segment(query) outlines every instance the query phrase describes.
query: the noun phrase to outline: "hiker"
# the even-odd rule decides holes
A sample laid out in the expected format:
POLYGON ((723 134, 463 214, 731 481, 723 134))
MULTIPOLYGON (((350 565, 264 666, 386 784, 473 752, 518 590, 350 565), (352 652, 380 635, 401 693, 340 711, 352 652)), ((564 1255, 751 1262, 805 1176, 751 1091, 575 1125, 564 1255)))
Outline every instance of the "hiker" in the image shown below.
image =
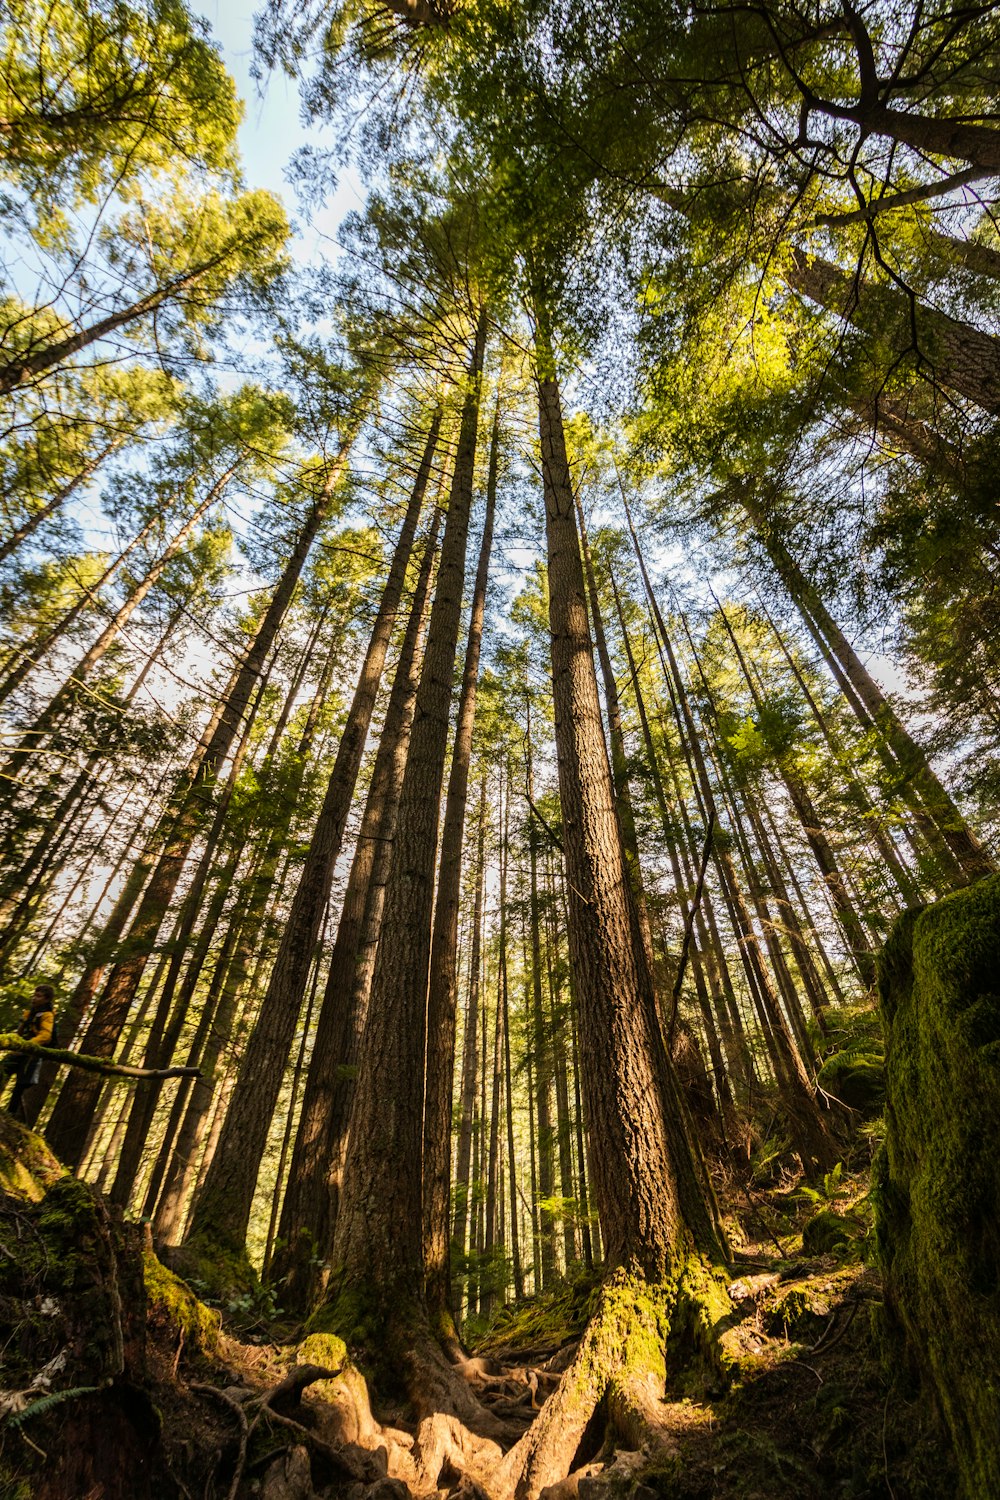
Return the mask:
MULTIPOLYGON (((17 1029, 18 1036, 43 1046, 56 1045, 56 1035, 53 986, 41 983, 35 989, 30 1002, 17 1029)), ((24 1120, 22 1103, 25 1093, 38 1081, 41 1065, 41 1057, 11 1052, 2 1063, 2 1071, 6 1078, 13 1076, 15 1080, 12 1094, 7 1106, 8 1112, 19 1120, 24 1120)))

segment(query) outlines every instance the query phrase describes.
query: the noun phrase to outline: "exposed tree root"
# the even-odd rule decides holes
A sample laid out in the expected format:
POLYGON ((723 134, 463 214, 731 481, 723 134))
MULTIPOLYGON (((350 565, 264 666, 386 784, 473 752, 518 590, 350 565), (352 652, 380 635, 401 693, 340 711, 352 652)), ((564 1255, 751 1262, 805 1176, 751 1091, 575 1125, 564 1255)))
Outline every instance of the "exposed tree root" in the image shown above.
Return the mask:
POLYGON ((597 1305, 574 1358, 527 1434, 504 1456, 488 1488, 495 1500, 536 1500, 542 1490, 566 1479, 573 1469, 586 1429, 602 1400, 606 1402, 609 1418, 629 1446, 661 1449, 666 1443, 660 1412, 666 1377, 667 1342, 672 1332, 682 1345, 708 1356, 720 1376, 727 1362, 714 1334, 719 1318, 728 1307, 717 1283, 700 1267, 692 1266, 676 1288, 652 1286, 643 1279, 618 1271, 604 1284, 598 1295, 597 1305))
POLYGON ((429 1333, 421 1331, 401 1350, 403 1374, 407 1391, 420 1418, 441 1414, 454 1419, 468 1429, 470 1434, 491 1440, 494 1445, 508 1444, 519 1435, 479 1401, 469 1382, 457 1367, 449 1362, 440 1346, 429 1333))
POLYGON ((419 1491, 471 1486, 494 1500, 535 1500, 547 1487, 561 1485, 586 1458, 580 1446, 599 1406, 618 1445, 658 1458, 674 1450, 664 1399, 669 1345, 686 1364, 700 1358, 714 1386, 724 1384, 727 1362, 719 1327, 732 1308, 719 1279, 694 1258, 675 1283, 653 1286, 640 1276, 618 1271, 599 1288, 593 1314, 568 1367, 559 1375, 522 1366, 511 1369, 494 1360, 466 1359, 452 1365, 424 1322, 416 1318, 382 1331, 395 1370, 400 1374, 417 1423, 415 1435, 380 1426, 370 1410, 366 1383, 356 1370, 332 1356, 331 1334, 312 1334, 300 1348, 298 1358, 345 1364, 335 1379, 316 1389, 328 1411, 322 1435, 359 1444, 370 1451, 384 1450, 388 1474, 419 1491), (480 1397, 498 1403, 491 1410, 480 1397))

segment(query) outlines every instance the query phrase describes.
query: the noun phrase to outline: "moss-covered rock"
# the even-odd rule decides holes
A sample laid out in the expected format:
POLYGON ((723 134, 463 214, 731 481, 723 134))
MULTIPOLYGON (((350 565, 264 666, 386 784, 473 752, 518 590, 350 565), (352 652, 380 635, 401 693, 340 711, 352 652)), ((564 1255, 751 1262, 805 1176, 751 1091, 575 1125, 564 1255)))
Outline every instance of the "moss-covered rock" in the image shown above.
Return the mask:
POLYGON ((952 1438, 967 1496, 1000 1495, 1000 1175, 1000 876, 991 876, 924 909, 905 913, 896 924, 879 962, 879 993, 886 1034, 886 1142, 877 1164, 875 1191, 877 1243, 885 1274, 891 1338, 905 1350, 912 1372, 931 1386, 952 1438))
POLYGON ((202 1236, 187 1240, 179 1247, 162 1247, 161 1259, 169 1262, 169 1268, 191 1285, 197 1293, 221 1304, 228 1304, 245 1297, 257 1298, 261 1293, 261 1285, 244 1246, 202 1236))
POLYGON ((885 1101, 885 1072, 883 1056, 876 1051, 851 1051, 836 1052, 825 1060, 817 1076, 817 1081, 822 1089, 865 1118, 870 1118, 882 1113, 885 1101))

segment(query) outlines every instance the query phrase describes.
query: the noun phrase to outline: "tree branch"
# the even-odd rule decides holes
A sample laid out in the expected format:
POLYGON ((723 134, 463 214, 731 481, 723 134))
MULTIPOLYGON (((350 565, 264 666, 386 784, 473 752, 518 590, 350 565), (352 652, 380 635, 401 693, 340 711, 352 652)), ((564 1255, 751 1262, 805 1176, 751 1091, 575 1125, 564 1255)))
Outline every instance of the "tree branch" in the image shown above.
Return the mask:
POLYGON ((864 207, 841 213, 817 215, 813 223, 818 227, 838 227, 872 219, 879 214, 893 209, 939 196, 974 182, 994 175, 978 167, 971 167, 944 178, 871 201, 864 207))
POLYGON ((161 1069, 142 1068, 114 1062, 107 1059, 75 1053, 69 1050, 40 1045, 22 1038, 15 1033, 0 1033, 0 1051, 17 1052, 43 1060, 78 1067, 91 1072, 131 1079, 154 1079, 158 1080, 183 1077, 200 1077, 200 1069, 193 1067, 177 1067, 161 1069))

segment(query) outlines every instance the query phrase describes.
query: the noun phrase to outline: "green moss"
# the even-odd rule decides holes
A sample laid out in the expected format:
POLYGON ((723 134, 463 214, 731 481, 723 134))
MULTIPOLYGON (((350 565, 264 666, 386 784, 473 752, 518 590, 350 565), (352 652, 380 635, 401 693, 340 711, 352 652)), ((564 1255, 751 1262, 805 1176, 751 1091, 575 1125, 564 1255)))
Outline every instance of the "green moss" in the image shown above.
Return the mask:
POLYGON ((261 1293, 260 1282, 243 1245, 198 1235, 170 1253, 171 1267, 201 1294, 215 1302, 227 1304, 244 1297, 257 1298, 261 1293))
POLYGON ((672 1341, 679 1354, 708 1390, 721 1391, 738 1372, 740 1363, 736 1342, 728 1336, 735 1321, 728 1289, 728 1278, 718 1269, 692 1255, 682 1272, 672 1322, 672 1341))
POLYGON ((348 1363, 348 1350, 343 1340, 330 1333, 313 1332, 309 1334, 298 1348, 296 1358, 299 1364, 312 1364, 338 1371, 348 1363))
POLYGON ((184 1332, 186 1347, 205 1353, 213 1353, 219 1340, 220 1314, 205 1306, 184 1281, 164 1266, 150 1250, 143 1253, 143 1275, 147 1298, 147 1314, 150 1319, 168 1322, 179 1332, 184 1332))
POLYGON ((31 1230, 21 1235, 17 1259, 0 1258, 0 1339, 4 1348, 4 1364, 8 1379, 16 1383, 23 1368, 34 1373, 61 1349, 68 1355, 59 1381, 66 1386, 92 1386, 120 1374, 124 1355, 123 1336, 130 1317, 127 1232, 110 1216, 98 1196, 84 1184, 65 1174, 56 1180, 39 1203, 27 1203, 21 1211, 31 1230))
POLYGON ((825 1060, 816 1078, 820 1087, 866 1119, 881 1113, 885 1100, 885 1077, 884 1060, 880 1053, 860 1051, 846 1051, 833 1054, 825 1060))
POLYGON ((387 1310, 384 1302, 369 1288, 353 1283, 337 1282, 336 1278, 331 1278, 330 1294, 308 1320, 306 1326, 309 1333, 321 1333, 334 1336, 349 1347, 377 1345, 384 1331, 387 1310))
POLYGON ((308 1336, 320 1335, 334 1340, 333 1348, 345 1347, 358 1370, 387 1397, 403 1396, 401 1351, 406 1348, 410 1327, 417 1331, 420 1321, 420 1311, 415 1300, 410 1307, 405 1294, 389 1295, 377 1285, 347 1281, 342 1274, 333 1273, 329 1284, 327 1298, 305 1323, 308 1336))
POLYGON ((879 994, 886 1031, 886 1141, 875 1170, 876 1239, 885 1274, 890 1338, 907 1355, 913 1376, 929 1382, 952 1438, 966 1493, 977 1498, 1000 1491, 1000 1276, 1000 878, 993 875, 919 912, 907 912, 895 926, 879 963, 879 994))
POLYGON ((554 1350, 580 1336, 590 1314, 596 1281, 592 1274, 568 1279, 535 1296, 527 1298, 514 1305, 498 1309, 484 1335, 476 1340, 476 1351, 483 1353, 554 1350))
POLYGON ((777 1289, 774 1294, 764 1299, 760 1311, 761 1321, 766 1331, 773 1336, 793 1339, 798 1342, 815 1339, 826 1325, 835 1300, 819 1286, 807 1280, 777 1289))
POLYGON ((47 1191, 65 1172, 42 1138, 21 1125, 4 1111, 0 1111, 0 1193, 25 1201, 39 1202, 47 1191))

